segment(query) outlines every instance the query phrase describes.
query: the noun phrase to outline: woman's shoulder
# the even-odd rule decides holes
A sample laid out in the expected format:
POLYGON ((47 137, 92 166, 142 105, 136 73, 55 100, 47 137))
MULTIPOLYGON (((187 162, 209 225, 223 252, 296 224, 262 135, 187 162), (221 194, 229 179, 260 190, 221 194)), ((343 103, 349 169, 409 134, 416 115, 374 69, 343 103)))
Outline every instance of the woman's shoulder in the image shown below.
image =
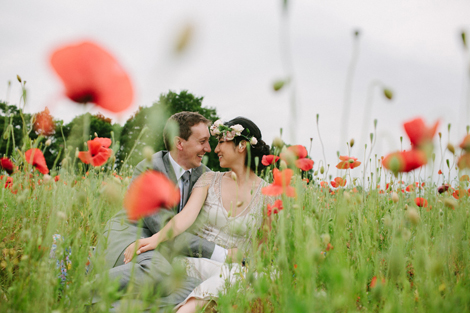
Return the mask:
POLYGON ((211 185, 215 178, 219 176, 222 173, 218 172, 208 171, 206 172, 204 172, 198 179, 194 187, 204 187, 210 185, 211 185))

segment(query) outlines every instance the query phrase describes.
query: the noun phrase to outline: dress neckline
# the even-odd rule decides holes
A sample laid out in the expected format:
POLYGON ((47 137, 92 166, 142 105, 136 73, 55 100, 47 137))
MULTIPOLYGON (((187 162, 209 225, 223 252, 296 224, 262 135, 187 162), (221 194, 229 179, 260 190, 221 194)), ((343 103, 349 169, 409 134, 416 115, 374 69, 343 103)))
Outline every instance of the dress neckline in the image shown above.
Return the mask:
POLYGON ((256 189, 256 190, 247 206, 238 214, 235 216, 229 216, 229 211, 224 207, 222 199, 221 192, 222 180, 225 173, 226 172, 220 172, 219 178, 218 178, 220 182, 219 183, 218 198, 220 206, 224 212, 227 218, 232 219, 240 217, 248 208, 250 208, 255 198, 259 196, 259 190, 262 186, 263 179, 261 181, 256 189))

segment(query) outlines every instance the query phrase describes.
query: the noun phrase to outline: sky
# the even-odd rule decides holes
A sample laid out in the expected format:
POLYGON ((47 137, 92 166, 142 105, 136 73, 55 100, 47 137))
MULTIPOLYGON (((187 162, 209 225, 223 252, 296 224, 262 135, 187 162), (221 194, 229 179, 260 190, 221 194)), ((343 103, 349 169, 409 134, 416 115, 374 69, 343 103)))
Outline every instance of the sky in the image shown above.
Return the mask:
POLYGON ((122 124, 141 106, 150 106, 163 92, 185 90, 204 98, 203 105, 216 108, 219 116, 226 121, 237 116, 249 117, 259 126, 268 145, 283 130, 283 139, 290 144, 304 144, 309 150, 312 137, 311 156, 317 167, 323 155, 316 124, 317 113, 327 161, 333 168, 337 161, 337 151, 347 155, 347 148, 341 137, 343 112, 347 112, 346 139, 354 138, 356 143, 349 153, 363 161, 366 134, 373 132, 373 120, 377 119, 377 141, 372 154, 384 155, 400 148, 400 136, 404 136, 403 149, 409 145, 402 126, 403 122, 421 116, 429 126, 439 119, 444 146, 448 137, 455 146, 459 144, 465 133, 469 89, 470 55, 462 46, 461 31, 470 35, 470 1, 402 1, 355 1, 351 0, 319 1, 305 0, 289 1, 286 15, 281 0, 193 1, 188 0, 158 1, 143 0, 136 2, 116 0, 91 1, 27 0, 3 2, 0 12, 0 98, 16 104, 20 96, 20 86, 16 79, 17 74, 27 81, 28 99, 26 112, 39 112, 47 106, 52 115, 67 122, 85 110, 62 96, 63 87, 49 65, 49 56, 53 50, 66 44, 86 40, 93 40, 111 52, 128 72, 135 88, 135 98, 132 108, 118 116, 100 109, 91 109, 92 113, 100 112, 122 124), (187 48, 181 55, 173 52, 180 33, 189 25, 193 31, 187 48), (349 101, 345 101, 347 78, 355 44, 357 49, 357 57, 352 78, 349 101), (291 82, 277 92, 273 90, 273 82, 291 77, 291 82), (393 100, 386 99, 382 93, 384 86, 393 91, 393 100), (446 134, 448 123, 452 124, 450 136, 446 134), (291 113, 294 101, 297 114, 291 113), (370 110, 364 109, 370 101, 370 110), (12 83, 8 93, 8 80, 12 83), (358 29, 359 37, 353 36, 358 29), (345 111, 345 102, 350 104, 345 111))

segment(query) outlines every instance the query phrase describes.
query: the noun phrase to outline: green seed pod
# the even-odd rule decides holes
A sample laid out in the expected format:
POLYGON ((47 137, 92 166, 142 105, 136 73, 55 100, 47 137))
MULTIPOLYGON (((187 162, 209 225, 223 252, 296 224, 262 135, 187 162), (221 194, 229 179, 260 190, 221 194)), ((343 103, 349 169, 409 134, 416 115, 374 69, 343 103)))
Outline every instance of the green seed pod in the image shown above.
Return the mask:
POLYGON ((392 100, 393 96, 393 92, 389 89, 385 88, 383 90, 384 95, 387 99, 392 100))

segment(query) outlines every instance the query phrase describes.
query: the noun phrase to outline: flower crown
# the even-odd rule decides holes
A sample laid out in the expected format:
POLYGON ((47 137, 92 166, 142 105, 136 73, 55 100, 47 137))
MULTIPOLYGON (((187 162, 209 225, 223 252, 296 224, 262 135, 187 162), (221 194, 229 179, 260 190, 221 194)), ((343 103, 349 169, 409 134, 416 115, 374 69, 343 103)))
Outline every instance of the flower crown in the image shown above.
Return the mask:
MULTIPOLYGON (((254 136, 249 137, 241 134, 245 128, 239 124, 228 126, 224 125, 221 120, 217 120, 210 128, 211 135, 218 138, 222 138, 227 141, 232 141, 236 136, 240 136, 244 138, 249 142, 251 146, 255 146, 258 142, 254 136)), ((250 129, 247 129, 248 134, 250 129)))

